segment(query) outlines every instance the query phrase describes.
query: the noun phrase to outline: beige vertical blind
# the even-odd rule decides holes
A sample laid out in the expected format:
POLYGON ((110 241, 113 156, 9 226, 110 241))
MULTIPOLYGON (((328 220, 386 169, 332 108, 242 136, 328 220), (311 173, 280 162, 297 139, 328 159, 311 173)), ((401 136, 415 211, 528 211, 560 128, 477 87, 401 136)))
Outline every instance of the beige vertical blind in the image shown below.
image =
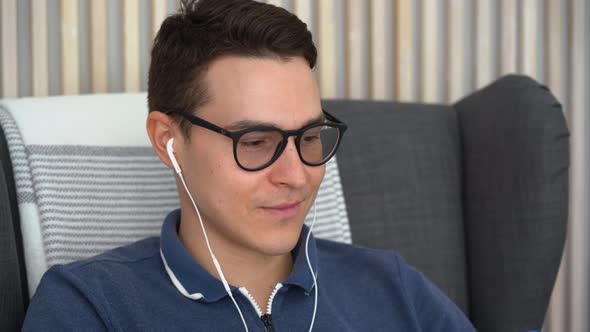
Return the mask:
POLYGON ((520 58, 520 62, 522 65, 522 72, 527 75, 538 78, 542 78, 540 69, 543 53, 539 51, 538 45, 541 37, 540 32, 541 32, 539 19, 541 18, 542 6, 538 6, 538 0, 522 0, 522 25, 520 45, 521 47, 520 58))
POLYGON ((500 28, 501 32, 500 43, 501 48, 500 67, 500 73, 503 74, 513 73, 517 71, 518 37, 518 4, 519 0, 502 0, 501 5, 500 28))
POLYGON ((323 0, 318 2, 319 39, 318 50, 318 61, 319 83, 321 95, 327 98, 336 98, 336 48, 335 43, 336 39, 335 14, 335 0, 323 0))
POLYGON ((47 2, 44 0, 31 0, 31 21, 32 74, 32 94, 38 96, 44 96, 48 95, 48 54, 47 31, 47 2))
POLYGON ((440 30, 440 13, 442 9, 442 2, 438 0, 423 0, 422 13, 423 28, 422 33, 421 58, 422 62, 421 67, 421 100, 433 103, 443 101, 442 86, 438 81, 441 73, 443 54, 443 50, 438 47, 438 41, 442 33, 439 34, 440 30))
POLYGON ((449 14, 448 19, 448 68, 449 78, 452 77, 454 79, 448 79, 448 95, 447 100, 456 100, 465 95, 467 91, 465 82, 466 72, 466 60, 467 50, 464 46, 467 27, 465 23, 465 18, 467 13, 465 3, 462 1, 450 1, 448 10, 449 14))
MULTIPOLYGON (((589 68, 590 48, 590 3, 586 0, 369 0, 268 0, 264 1, 291 10, 303 20, 312 32, 319 51, 316 73, 323 98, 334 97, 444 103, 452 102, 504 74, 516 72, 529 75, 547 85, 565 106, 572 131, 572 173, 573 179, 571 225, 567 254, 556 287, 545 331, 588 331, 588 264, 579 264, 582 253, 590 252, 587 241, 589 212, 587 207, 588 188, 588 148, 579 142, 590 141, 588 123, 590 72, 589 68)), ((18 97, 30 93, 36 96, 51 94, 76 94, 80 92, 80 82, 90 82, 90 92, 139 91, 145 84, 140 61, 149 57, 150 42, 173 5, 170 0, 155 0, 87 1, 88 11, 81 14, 79 0, 60 0, 53 2, 29 0, 29 7, 16 0, 0 0, 0 98, 18 97), (48 31, 60 31, 58 42, 48 44, 48 31), (21 20, 29 23, 30 36, 19 30, 21 20), (49 68, 48 59, 59 59, 59 69, 49 68), (50 13, 57 13, 59 19, 49 20, 50 13), (141 15, 140 11, 147 6, 149 15, 141 15), (79 61, 86 54, 90 61, 79 61), (81 28, 89 21, 87 31, 81 28), (47 7, 58 3, 60 8, 47 7), (60 77, 49 75, 56 72, 60 77)))
POLYGON ((94 93, 105 93, 108 89, 108 79, 107 75, 108 71, 107 56, 107 31, 106 26, 107 22, 106 9, 106 2, 102 1, 92 1, 90 4, 90 11, 89 15, 90 25, 90 49, 91 77, 91 88, 94 93))
POLYGON ((419 57, 415 41, 417 40, 416 21, 416 2, 413 0, 396 0, 394 27, 394 41, 396 45, 394 55, 395 62, 394 67, 394 78, 395 99, 402 101, 412 101, 417 99, 417 64, 419 57))
POLYGON ((388 80, 390 80, 393 74, 391 54, 388 54, 388 45, 392 43, 391 33, 393 25, 392 22, 392 13, 388 11, 387 4, 389 0, 373 0, 369 2, 370 12, 370 18, 369 22, 370 26, 370 55, 369 59, 370 67, 370 81, 368 86, 370 87, 370 98, 375 99, 384 100, 392 98, 392 87, 388 85, 388 80))
POLYGON ((346 60, 345 68, 347 72, 348 81, 347 79, 346 93, 349 98, 354 99, 368 99, 368 90, 365 82, 367 82, 367 49, 366 36, 368 32, 366 28, 368 11, 367 10, 366 1, 362 0, 348 0, 346 10, 346 31, 345 31, 347 47, 345 56, 346 60))
POLYGON ((62 0, 61 4, 62 22, 62 73, 63 79, 62 84, 63 90, 63 94, 79 94, 79 84, 80 80, 79 73, 79 25, 78 0, 62 0))
POLYGON ((124 53, 124 90, 130 92, 138 92, 140 88, 140 76, 139 72, 140 68, 139 43, 139 18, 137 14, 139 11, 139 5, 138 0, 123 0, 123 19, 124 41, 123 45, 124 53))
POLYGON ((490 83, 496 76, 493 70, 493 61, 497 60, 494 54, 493 43, 494 32, 492 26, 492 19, 493 7, 497 0, 476 0, 476 15, 477 19, 475 23, 476 37, 476 65, 475 69, 476 87, 480 88, 490 83))

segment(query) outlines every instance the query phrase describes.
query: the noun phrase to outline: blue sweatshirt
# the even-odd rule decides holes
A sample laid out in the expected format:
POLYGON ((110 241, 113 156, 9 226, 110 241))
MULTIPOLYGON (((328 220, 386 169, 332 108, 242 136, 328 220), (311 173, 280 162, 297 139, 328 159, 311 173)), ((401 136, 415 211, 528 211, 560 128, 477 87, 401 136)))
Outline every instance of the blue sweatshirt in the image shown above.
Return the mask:
MULTIPOLYGON (((73 330, 153 331, 245 331, 237 310, 220 282, 195 261, 184 248, 177 235, 181 211, 175 210, 166 217, 159 238, 150 238, 113 250, 92 258, 65 265, 54 266, 45 273, 28 309, 23 331, 73 330)), ((324 240, 315 240, 311 237, 309 245, 309 255, 313 268, 317 273, 318 301, 313 331, 475 331, 461 311, 420 273, 408 265, 398 254, 388 251, 376 250, 324 240)), ((249 331, 308 331, 314 307, 314 290, 305 255, 305 239, 309 228, 304 226, 297 245, 293 250, 294 266, 291 275, 276 287, 269 304, 257 306, 244 288, 232 287, 232 292, 245 318, 249 331)))

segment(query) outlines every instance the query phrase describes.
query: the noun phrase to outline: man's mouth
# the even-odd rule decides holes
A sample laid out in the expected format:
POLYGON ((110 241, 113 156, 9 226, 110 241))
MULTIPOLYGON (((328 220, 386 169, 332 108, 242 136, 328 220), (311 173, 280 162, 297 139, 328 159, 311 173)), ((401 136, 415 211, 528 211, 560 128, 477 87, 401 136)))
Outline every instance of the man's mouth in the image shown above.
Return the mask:
POLYGON ((263 207, 263 210, 275 216, 282 218, 291 218, 297 215, 299 211, 301 205, 301 201, 290 202, 280 203, 275 205, 263 207))

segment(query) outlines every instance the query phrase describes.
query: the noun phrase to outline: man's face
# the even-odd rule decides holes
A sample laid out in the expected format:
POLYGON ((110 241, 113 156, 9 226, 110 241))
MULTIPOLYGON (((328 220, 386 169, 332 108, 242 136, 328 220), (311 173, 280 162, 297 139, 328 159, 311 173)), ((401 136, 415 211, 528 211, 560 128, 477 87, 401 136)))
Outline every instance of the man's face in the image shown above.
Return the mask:
MULTIPOLYGON (((204 128, 193 125, 190 142, 184 143, 181 159, 184 175, 203 217, 207 232, 215 247, 226 247, 264 255, 278 255, 287 253, 295 246, 305 217, 313 203, 325 171, 325 165, 314 167, 305 165, 299 158, 293 137, 289 138, 289 143, 279 158, 269 167, 255 172, 245 171, 238 166, 233 156, 233 143, 231 139, 204 128)), ((221 127, 233 131, 246 128, 233 126, 238 122, 249 121, 264 123, 285 130, 297 130, 322 115, 318 88, 307 62, 301 57, 295 57, 286 62, 270 59, 229 56, 218 59, 211 64, 205 78, 211 99, 195 114, 221 127)))

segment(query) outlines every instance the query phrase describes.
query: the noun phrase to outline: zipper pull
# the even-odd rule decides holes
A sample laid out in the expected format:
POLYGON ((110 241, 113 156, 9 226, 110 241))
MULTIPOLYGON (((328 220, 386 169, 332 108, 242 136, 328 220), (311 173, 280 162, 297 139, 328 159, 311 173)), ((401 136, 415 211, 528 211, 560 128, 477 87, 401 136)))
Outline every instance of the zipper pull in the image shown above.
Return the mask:
POLYGON ((265 314, 260 317, 263 323, 265 328, 265 332, 274 332, 274 329, 272 323, 271 314, 265 314))

